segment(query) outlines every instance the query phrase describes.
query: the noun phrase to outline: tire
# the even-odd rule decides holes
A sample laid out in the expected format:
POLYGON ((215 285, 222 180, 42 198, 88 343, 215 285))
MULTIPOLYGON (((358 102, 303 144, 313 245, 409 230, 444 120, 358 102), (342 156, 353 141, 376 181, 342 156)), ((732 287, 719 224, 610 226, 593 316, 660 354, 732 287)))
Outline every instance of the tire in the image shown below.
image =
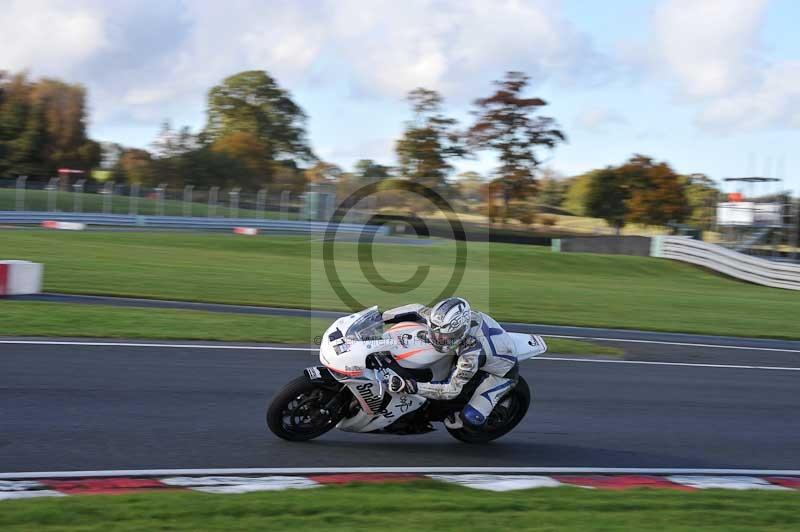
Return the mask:
POLYGON ((522 420, 528 411, 531 400, 530 388, 524 378, 520 376, 516 385, 508 395, 497 405, 484 426, 476 428, 467 426, 457 429, 446 429, 454 438, 467 443, 487 443, 503 436, 515 428, 522 420), (504 415, 509 416, 499 425, 493 425, 493 418, 497 422, 497 418, 504 415), (510 401, 506 407, 502 405, 510 401), (499 411, 502 407, 505 411, 499 411))
POLYGON ((326 403, 338 392, 315 385, 304 375, 293 380, 275 395, 267 409, 266 418, 267 425, 271 432, 282 439, 295 442, 311 440, 320 436, 334 428, 341 418, 339 414, 324 413, 320 411, 322 405, 326 403), (304 419, 308 419, 307 423, 297 423, 304 419))

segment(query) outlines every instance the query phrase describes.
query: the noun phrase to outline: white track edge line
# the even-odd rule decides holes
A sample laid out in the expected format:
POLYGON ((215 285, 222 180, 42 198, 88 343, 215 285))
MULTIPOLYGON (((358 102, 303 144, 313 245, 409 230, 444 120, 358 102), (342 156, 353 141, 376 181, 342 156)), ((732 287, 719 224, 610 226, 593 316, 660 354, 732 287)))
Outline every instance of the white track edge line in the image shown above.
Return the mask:
MULTIPOLYGON (((309 347, 248 346, 243 346, 219 344, 171 344, 136 342, 86 341, 12 340, 0 340, 0 344, 60 345, 109 346, 134 347, 149 347, 219 349, 268 350, 277 350, 275 349, 302 351, 313 351, 317 348, 309 347)), ((582 340, 627 343, 637 343, 709 348, 794 353, 800 353, 800 349, 775 348, 752 346, 742 346, 663 341, 631 339, 549 334, 551 335, 540 335, 549 338, 576 339, 582 340)))
POLYGON ((669 366, 692 367, 720 368, 733 369, 768 370, 779 371, 800 371, 800 367, 763 366, 749 365, 735 365, 717 364, 699 363, 677 362, 655 361, 627 360, 598 359, 548 356, 537 356, 530 360, 539 360, 562 361, 577 362, 600 363, 651 365, 669 366))
POLYGON ((65 478, 152 476, 195 476, 218 475, 300 475, 362 473, 406 473, 429 474, 609 474, 683 475, 774 476, 800 476, 800 470, 768 469, 720 469, 698 468, 613 468, 591 467, 333 467, 329 468, 228 468, 206 469, 155 469, 35 472, 0 473, 0 480, 18 479, 65 478))
POLYGON ((592 341, 600 341, 626 343, 638 343, 668 345, 687 347, 701 347, 719 349, 749 350, 758 351, 782 352, 793 353, 800 353, 800 349, 771 348, 765 347, 736 346, 732 345, 708 344, 650 340, 597 337, 582 336, 562 335, 540 335, 546 337, 568 339, 578 339, 592 341))
MULTIPOLYGON (((146 347, 196 349, 206 349, 272 351, 291 351, 314 352, 318 348, 312 347, 252 346, 193 344, 168 344, 146 343, 108 342, 52 341, 25 340, 0 340, 0 344, 35 345, 67 345, 90 346, 123 347, 146 347)), ((657 361, 625 360, 599 359, 570 357, 538 356, 531 360, 544 360, 589 363, 606 363, 692 367, 732 369, 767 370, 778 371, 800 371, 800 367, 715 364, 657 361)))
POLYGON ((179 344, 123 342, 114 342, 64 341, 27 340, 0 340, 0 344, 39 345, 66 345, 89 346, 122 347, 143 347, 176 348, 213 349, 244 350, 270 350, 293 351, 318 351, 317 347, 265 346, 215 344, 179 344))

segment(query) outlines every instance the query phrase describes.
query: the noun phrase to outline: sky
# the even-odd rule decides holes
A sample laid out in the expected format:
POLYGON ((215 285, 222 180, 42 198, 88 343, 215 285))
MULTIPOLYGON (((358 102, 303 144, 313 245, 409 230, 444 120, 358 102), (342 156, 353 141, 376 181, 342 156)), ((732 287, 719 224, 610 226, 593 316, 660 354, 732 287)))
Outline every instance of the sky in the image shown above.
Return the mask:
MULTIPOLYGON (((634 152, 668 161, 679 173, 701 172, 715 178, 756 175, 784 178, 787 187, 800 193, 800 93, 800 2, 793 0, 406 0, 402 2, 377 0, 216 1, 194 0, 0 0, 0 70, 28 70, 33 77, 52 76, 86 85, 89 94, 91 138, 147 149, 164 120, 198 131, 205 125, 205 93, 228 75, 251 69, 268 70, 307 112, 311 146, 322 159, 349 169, 357 159, 370 158, 387 165, 396 164, 393 146, 411 115, 403 95, 419 86, 439 90, 445 98, 446 112, 468 127, 472 100, 492 94, 492 83, 509 70, 521 70, 532 77, 528 95, 543 97, 549 104, 543 112, 559 121, 569 141, 547 155, 547 166, 567 176, 623 162, 634 152)), ((489 153, 457 164, 458 171, 475 170, 489 175, 495 161, 489 153)))

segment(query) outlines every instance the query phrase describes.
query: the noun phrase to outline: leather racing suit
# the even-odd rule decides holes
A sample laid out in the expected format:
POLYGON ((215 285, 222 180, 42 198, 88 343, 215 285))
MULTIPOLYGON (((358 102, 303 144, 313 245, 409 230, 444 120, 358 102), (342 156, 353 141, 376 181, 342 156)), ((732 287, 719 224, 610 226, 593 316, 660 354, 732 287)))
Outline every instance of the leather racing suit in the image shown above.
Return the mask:
MULTIPOLYGON (((481 380, 462 412, 462 419, 471 425, 482 426, 494 408, 516 383, 518 375, 518 361, 514 353, 514 344, 511 338, 497 322, 485 313, 473 311, 470 326, 464 339, 452 349, 457 358, 449 377, 443 381, 417 382, 418 394, 423 397, 434 400, 452 400, 460 394, 464 386, 475 378, 481 380)), ((411 321, 426 322, 426 313, 431 310, 422 305, 412 304, 386 311, 383 315, 384 321, 411 321)))

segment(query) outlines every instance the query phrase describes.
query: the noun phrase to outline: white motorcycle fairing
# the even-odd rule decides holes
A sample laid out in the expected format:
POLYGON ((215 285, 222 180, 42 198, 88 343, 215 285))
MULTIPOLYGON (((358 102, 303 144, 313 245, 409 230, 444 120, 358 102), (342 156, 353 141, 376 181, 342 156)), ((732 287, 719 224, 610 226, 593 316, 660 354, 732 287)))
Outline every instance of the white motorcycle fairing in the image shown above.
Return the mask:
MULTIPOLYGON (((384 322, 379 309, 375 306, 338 319, 324 332, 320 346, 320 361, 337 380, 348 386, 361 407, 356 414, 339 422, 336 428, 350 432, 370 432, 387 427, 403 415, 418 409, 427 401, 420 396, 402 393, 394 394, 388 392, 383 384, 388 377, 387 370, 367 368, 367 356, 377 353, 390 354, 401 366, 412 369, 431 369, 433 380, 441 380, 449 376, 453 363, 453 354, 438 352, 427 340, 427 326, 414 322, 403 322, 393 325, 384 332, 384 322)), ((541 337, 527 334, 509 333, 513 341, 512 349, 519 360, 526 360, 546 351, 546 345, 541 337)))

